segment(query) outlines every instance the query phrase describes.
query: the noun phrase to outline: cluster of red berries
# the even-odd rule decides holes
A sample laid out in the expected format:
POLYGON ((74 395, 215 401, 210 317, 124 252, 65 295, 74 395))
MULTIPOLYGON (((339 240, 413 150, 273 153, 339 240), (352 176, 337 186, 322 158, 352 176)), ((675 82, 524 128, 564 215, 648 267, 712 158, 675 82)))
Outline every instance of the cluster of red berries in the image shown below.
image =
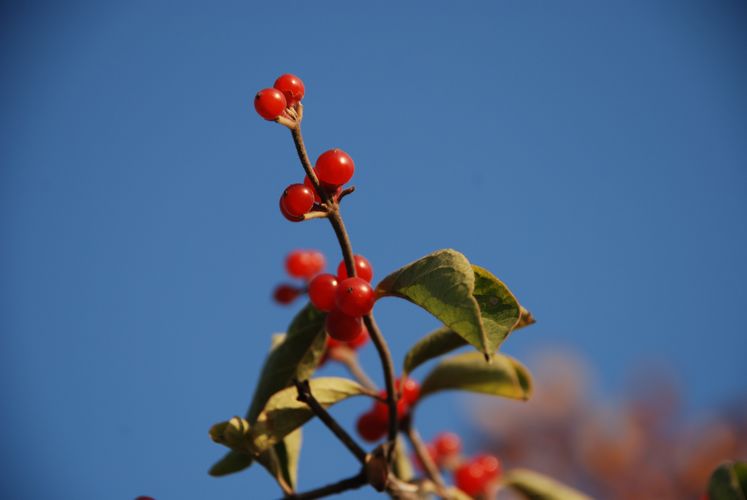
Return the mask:
MULTIPOLYGON (((277 120, 282 116, 293 117, 288 111, 293 108, 304 98, 305 88, 301 79, 291 74, 284 74, 279 77, 272 88, 263 89, 256 94, 254 104, 257 113, 264 118, 271 121, 277 120)), ((354 162, 348 154, 339 149, 331 149, 321 154, 315 163, 314 171, 320 183, 320 187, 332 198, 337 199, 342 191, 342 186, 351 180, 354 172, 354 162)), ((311 180, 306 176, 303 183, 292 184, 285 189, 280 199, 280 211, 287 220, 294 222, 299 222, 321 202, 320 196, 315 191, 311 180)))
POLYGON ((376 295, 370 283, 373 276, 373 271, 370 263, 364 256, 354 255, 356 277, 348 277, 344 261, 339 264, 336 276, 328 273, 318 275, 311 280, 308 291, 311 303, 319 310, 328 313, 325 323, 325 329, 332 339, 342 342, 352 342, 367 331, 361 318, 370 313, 376 300, 376 295))
MULTIPOLYGON (((351 157, 340 149, 333 149, 325 152, 320 155, 314 167, 314 171, 320 183, 321 188, 334 199, 338 199, 342 191, 342 186, 352 178, 354 171, 354 163, 351 157)), ((291 222, 299 222, 321 202, 321 198, 315 191, 312 183, 308 176, 305 176, 303 184, 296 183, 289 186, 282 193, 279 204, 282 215, 291 222)))
POLYGON ((305 92, 305 88, 301 79, 291 74, 283 74, 275 82, 272 88, 267 88, 260 91, 256 94, 254 101, 255 109, 259 115, 268 120, 273 121, 278 119, 289 108, 293 107, 303 99, 305 92))
MULTIPOLYGON (((487 496, 490 489, 496 486, 502 470, 501 464, 497 457, 487 454, 479 454, 469 459, 465 459, 461 456, 462 444, 458 435, 450 432, 444 432, 437 435, 433 442, 426 444, 426 450, 432 461, 439 469, 453 472, 455 486, 472 497, 483 495, 487 496)), ((415 456, 415 463, 422 471, 424 467, 415 456)))
MULTIPOLYGON (((374 404, 369 412, 365 413, 359 417, 356 427, 359 434, 363 439, 369 442, 376 442, 387 434, 389 422, 389 408, 386 402, 387 396, 387 392, 383 390, 379 392, 379 399, 374 404)), ((410 407, 415 404, 420 395, 420 385, 414 380, 407 378, 402 384, 402 379, 395 380, 395 390, 401 394, 397 402, 397 416, 400 421, 409 414, 410 407)))
MULTIPOLYGON (((315 250, 295 250, 287 255, 285 262, 286 271, 290 277, 301 279, 308 283, 313 277, 319 275, 324 269, 326 262, 324 255, 320 252, 315 250)), ((274 300, 280 304, 286 305, 291 303, 302 294, 306 292, 306 286, 302 287, 287 283, 283 283, 276 287, 273 294, 274 300)))

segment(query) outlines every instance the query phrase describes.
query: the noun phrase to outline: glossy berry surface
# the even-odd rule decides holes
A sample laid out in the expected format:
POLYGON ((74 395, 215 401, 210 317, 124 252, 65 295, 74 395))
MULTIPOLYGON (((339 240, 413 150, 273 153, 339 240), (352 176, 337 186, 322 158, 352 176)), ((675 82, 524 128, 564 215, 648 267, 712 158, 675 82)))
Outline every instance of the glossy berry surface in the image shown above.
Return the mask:
POLYGON ((490 455, 482 454, 475 457, 472 461, 478 464, 484 469, 485 481, 489 481, 497 479, 501 474, 501 464, 497 457, 490 455))
MULTIPOLYGON (((354 261, 357 277, 358 277, 370 283, 373 277, 373 269, 369 261, 361 255, 354 255, 354 261)), ((337 270, 337 277, 341 280, 348 278, 348 275, 344 259, 339 264, 337 270)))
POLYGON ((461 450, 461 438, 456 434, 449 432, 444 432, 439 434, 438 434, 434 440, 433 444, 439 456, 444 457, 457 455, 461 450))
POLYGON ((294 75, 290 74, 285 74, 278 77, 273 86, 276 89, 282 92, 289 107, 294 105, 303 99, 305 92, 305 88, 301 79, 294 75))
POLYGON ((325 322, 325 328, 330 337, 336 340, 346 342, 353 340, 363 333, 364 328, 363 323, 360 317, 353 317, 345 314, 338 309, 333 309, 327 316, 325 322))
POLYGON ((315 168, 316 173, 320 181, 330 185, 339 186, 345 184, 352 178, 354 171, 354 165, 353 161, 349 155, 340 149, 333 149, 322 153, 317 160, 315 168))
POLYGON ((303 184, 292 184, 285 189, 281 197, 281 206, 285 207, 285 212, 294 217, 301 217, 310 211, 314 204, 314 195, 313 191, 303 184))
POLYGON ((325 264, 325 258, 320 252, 313 250, 295 250, 286 257, 285 267, 289 275, 296 278, 310 279, 321 272, 324 268, 325 264))
POLYGON ((296 287, 292 285, 286 284, 281 284, 276 287, 273 293, 273 297, 276 302, 283 305, 286 305, 291 303, 300 295, 301 291, 296 287))
POLYGON ((420 387, 417 381, 407 378, 401 387, 401 381, 399 378, 396 382, 395 386, 401 395, 401 399, 405 401, 409 405, 413 405, 418 399, 420 395, 420 387))
POLYGON ((359 434, 365 441, 372 442, 378 441, 380 439, 387 433, 388 426, 388 422, 382 422, 374 413, 370 412, 360 416, 356 424, 356 428, 359 434))
POLYGON ((474 498, 483 491, 485 484, 485 472, 483 466, 471 460, 457 468, 454 472, 454 480, 456 487, 474 498))
POLYGON ((335 306, 336 294, 338 287, 338 282, 337 277, 331 274, 319 274, 313 278, 309 284, 309 298, 312 304, 319 310, 325 312, 330 312, 335 306))
POLYGON ((254 103, 255 109, 260 116, 267 120, 275 120, 282 115, 287 106, 285 97, 282 92, 274 88, 260 90, 255 96, 254 103))
POLYGON ((376 300, 376 295, 370 284, 366 281, 357 277, 341 280, 336 292, 336 306, 344 313, 350 316, 362 316, 367 315, 371 311, 376 300))
POLYGON ((281 197, 279 201, 279 208, 281 213, 288 221, 295 222, 299 222, 303 220, 303 216, 295 216, 289 213, 285 207, 282 196, 281 197))

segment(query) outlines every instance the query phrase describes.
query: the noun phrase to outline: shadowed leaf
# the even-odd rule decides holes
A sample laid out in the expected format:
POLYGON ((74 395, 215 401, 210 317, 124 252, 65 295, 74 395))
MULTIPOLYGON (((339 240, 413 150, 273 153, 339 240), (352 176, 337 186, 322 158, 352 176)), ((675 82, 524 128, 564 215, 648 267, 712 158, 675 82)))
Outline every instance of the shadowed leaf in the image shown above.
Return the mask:
MULTIPOLYGON (((261 411, 270 396, 291 384, 293 378, 306 379, 313 374, 324 352, 326 340, 324 329, 325 314, 321 313, 308 303, 296 316, 289 327, 287 334, 275 334, 272 338, 271 351, 266 359, 247 414, 247 420, 252 423, 261 411)), ((241 471, 251 465, 252 461, 251 457, 235 451, 231 451, 210 469, 209 473, 214 476, 221 476, 241 471)))
POLYGON ((747 500, 747 463, 741 462, 726 462, 715 469, 710 478, 708 488, 708 496, 709 500, 747 500))

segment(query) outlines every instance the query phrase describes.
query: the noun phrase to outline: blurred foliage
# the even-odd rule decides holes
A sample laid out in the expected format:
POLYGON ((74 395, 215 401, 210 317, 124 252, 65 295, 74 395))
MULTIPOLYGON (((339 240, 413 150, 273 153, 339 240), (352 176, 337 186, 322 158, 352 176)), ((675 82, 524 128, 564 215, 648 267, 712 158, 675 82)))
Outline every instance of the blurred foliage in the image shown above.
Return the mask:
POLYGON ((530 364, 536 381, 534 398, 523 405, 498 400, 479 400, 472 418, 476 420, 474 440, 503 459, 506 468, 527 467, 549 475, 590 494, 595 498, 612 499, 667 500, 698 499, 707 491, 709 477, 715 468, 727 460, 747 458, 747 398, 742 397, 732 404, 711 411, 706 415, 695 415, 684 411, 681 388, 672 376, 656 370, 640 370, 632 380, 630 389, 613 402, 594 397, 588 382, 594 378, 582 359, 568 352, 537 355, 530 364))

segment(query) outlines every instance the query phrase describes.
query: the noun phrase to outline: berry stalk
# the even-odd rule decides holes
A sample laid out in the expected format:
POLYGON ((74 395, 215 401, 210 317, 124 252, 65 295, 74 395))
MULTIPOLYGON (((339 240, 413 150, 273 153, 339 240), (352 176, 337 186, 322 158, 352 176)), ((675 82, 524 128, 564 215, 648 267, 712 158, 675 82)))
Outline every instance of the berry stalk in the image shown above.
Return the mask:
MULTIPOLYGON (((356 277, 356 270, 354 256, 350 239, 339 211, 339 206, 335 200, 329 197, 326 190, 322 188, 310 162, 301 131, 301 120, 304 111, 300 102, 297 106, 297 118, 291 126, 284 124, 290 128, 293 140, 300 160, 305 172, 317 193, 327 206, 328 210, 327 218, 332 226, 341 248, 348 277, 356 277)), ((389 423, 388 434, 389 448, 386 459, 391 462, 396 438, 398 431, 397 410, 397 397, 394 384, 395 378, 395 373, 391 354, 387 344, 371 313, 368 313, 363 319, 378 353, 383 369, 387 394, 387 405, 389 409, 389 423)))

